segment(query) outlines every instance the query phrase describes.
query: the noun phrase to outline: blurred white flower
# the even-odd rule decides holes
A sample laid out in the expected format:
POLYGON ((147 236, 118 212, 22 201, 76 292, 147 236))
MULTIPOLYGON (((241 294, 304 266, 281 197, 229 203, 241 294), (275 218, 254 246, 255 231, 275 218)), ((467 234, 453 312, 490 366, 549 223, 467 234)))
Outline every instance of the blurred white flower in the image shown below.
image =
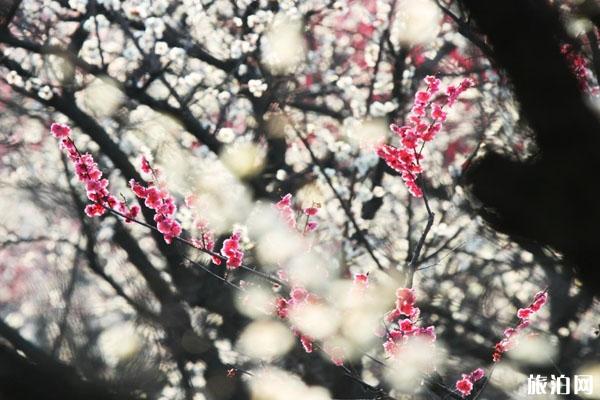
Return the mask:
POLYGON ((251 142, 244 142, 238 143, 236 142, 226 147, 220 155, 222 162, 227 166, 230 171, 240 178, 243 178, 253 176, 260 172, 263 168, 266 155, 265 150, 263 147, 251 142))
POLYGON ((46 100, 47 100, 51 99, 53 95, 52 91, 50 87, 46 85, 43 85, 38 92, 38 96, 43 99, 46 100))
POLYGON ((79 94, 87 109, 98 116, 111 116, 120 106, 124 98, 124 95, 117 85, 116 82, 109 78, 97 78, 79 94))
POLYGON ((218 131, 217 135, 217 139, 222 142, 225 143, 230 143, 234 140, 235 136, 233 129, 229 128, 222 128, 218 131))
POLYGON ((301 20, 297 18, 290 18, 287 14, 279 13, 275 17, 269 28, 262 42, 262 60, 270 71, 275 74, 289 73, 294 71, 297 66, 304 61, 306 51, 306 47, 302 33, 303 25, 301 20))
POLYGON ((435 39, 440 31, 440 25, 442 16, 441 12, 435 3, 431 0, 400 0, 396 6, 396 17, 391 29, 391 38, 401 44, 408 45, 413 45, 425 44, 435 39))
POLYGON ((169 49, 169 47, 167 43, 163 41, 157 41, 155 44, 154 51, 156 54, 160 56, 165 55, 168 53, 169 49))
POLYGON ((325 388, 314 386, 308 386, 297 376, 279 369, 271 367, 256 371, 253 371, 254 376, 248 381, 250 388, 252 399, 261 400, 301 400, 331 400, 329 392, 325 388))
POLYGON ((248 325, 240 335, 237 346, 243 354, 260 360, 267 361, 285 354, 291 349, 294 343, 294 337, 289 328, 280 322, 271 320, 259 320, 248 325))
POLYGON ((103 357, 108 364, 113 367, 120 363, 132 358, 139 352, 143 345, 141 337, 137 332, 134 324, 129 322, 124 322, 110 327, 102 332, 98 340, 99 349, 103 357))
POLYGON ((7 83, 18 87, 22 87, 23 85, 23 79, 16 71, 12 70, 7 74, 6 79, 7 83))
POLYGON ((331 336, 338 329, 339 319, 335 309, 327 305, 321 304, 303 304, 292 308, 289 315, 289 318, 293 325, 299 329, 304 334, 311 338, 319 340, 331 336))
POLYGON ((68 3, 71 8, 81 13, 85 13, 87 8, 88 0, 69 0, 68 3))
POLYGON ((256 97, 261 97, 263 93, 267 90, 268 86, 266 83, 261 80, 256 79, 252 79, 248 81, 248 88, 250 92, 251 93, 256 97))
POLYGON ((513 351, 506 352, 509 358, 518 362, 524 363, 527 365, 551 365, 552 361, 556 354, 557 348, 552 338, 546 335, 537 335, 533 336, 529 335, 521 335, 513 351))

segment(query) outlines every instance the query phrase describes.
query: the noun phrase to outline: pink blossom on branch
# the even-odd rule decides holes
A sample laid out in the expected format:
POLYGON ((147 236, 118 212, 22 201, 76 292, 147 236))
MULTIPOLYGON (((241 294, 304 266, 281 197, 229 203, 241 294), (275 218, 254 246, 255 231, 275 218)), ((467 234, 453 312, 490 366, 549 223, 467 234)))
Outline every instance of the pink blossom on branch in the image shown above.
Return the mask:
POLYGON ((60 139, 64 139, 69 137, 71 132, 71 130, 69 126, 65 124, 55 123, 53 123, 50 128, 51 132, 56 138, 60 139))
POLYGON ((305 208, 303 211, 306 216, 306 221, 303 234, 317 230, 318 224, 315 220, 310 220, 311 217, 315 217, 318 213, 320 208, 320 204, 316 203, 312 203, 314 204, 310 207, 305 208))
POLYGON ((312 353, 313 349, 313 343, 312 339, 307 336, 303 335, 300 335, 300 339, 302 346, 306 353, 312 353))
POLYGON ((279 318, 283 319, 287 318, 289 310, 289 301, 282 297, 280 297, 276 299, 275 304, 275 309, 276 313, 279 318))
MULTIPOLYGON (((129 183, 132 190, 137 197, 145 199, 144 204, 149 208, 155 211, 154 220, 156 223, 156 227, 163 236, 166 243, 170 244, 174 238, 178 237, 182 234, 182 229, 180 223, 176 221, 174 216, 177 210, 174 199, 165 188, 159 187, 158 182, 150 182, 148 186, 144 186, 132 179, 129 183)), ((155 177, 159 175, 158 169, 153 169, 148 161, 146 157, 142 156, 140 166, 143 172, 151 172, 155 177)))
MULTIPOLYGON (((280 297, 275 300, 275 312, 280 319, 284 320, 288 319, 290 312, 297 308, 302 307, 308 304, 316 304, 320 301, 319 297, 300 286, 295 286, 290 290, 288 299, 280 297)), ((305 352, 310 353, 314 351, 314 339, 303 333, 296 327, 292 324, 291 328, 294 333, 300 340, 300 342, 305 352)), ((322 350, 329 355, 331 362, 340 367, 344 362, 344 357, 343 350, 338 347, 331 348, 327 347, 322 350)))
POLYGON ((494 345, 493 362, 497 362, 500 361, 504 353, 513 348, 517 343, 517 339, 518 335, 521 331, 529 326, 530 322, 529 318, 539 311, 545 304, 548 298, 548 294, 546 290, 536 293, 533 301, 528 307, 519 309, 517 315, 520 321, 516 326, 505 329, 502 339, 494 345))
POLYGON ((314 205, 310 207, 304 209, 304 213, 308 216, 315 216, 318 212, 319 208, 314 205))
POLYGON ((116 206, 117 211, 124 215, 125 218, 125 222, 128 223, 135 219, 139 214, 141 210, 140 206, 136 205, 129 207, 127 205, 124 201, 119 201, 116 206))
POLYGON ((281 217, 291 229, 296 227, 296 217, 292 207, 292 196, 289 192, 275 205, 278 210, 281 217))
POLYGON ((75 172, 80 182, 85 185, 87 198, 93 203, 85 206, 84 210, 87 216, 92 217, 100 216, 104 215, 107 209, 115 209, 124 215, 126 222, 131 222, 132 219, 136 218, 140 211, 139 205, 130 207, 123 201, 118 201, 108 190, 109 181, 101 176, 103 175, 94 159, 92 155, 88 153, 81 154, 70 137, 71 129, 68 125, 57 123, 53 123, 50 128, 52 135, 61 141, 61 147, 67 154, 74 166, 75 172))
POLYGON ((485 376, 485 372, 482 368, 478 368, 469 374, 462 374, 462 378, 456 382, 455 387, 457 391, 461 393, 462 397, 465 397, 471 394, 474 384, 485 376))
POLYGON ((143 156, 142 155, 140 164, 141 164, 141 171, 147 174, 151 174, 153 171, 153 170, 149 162, 145 156, 143 156))
POLYGON ((423 171, 421 164, 423 157, 421 153, 423 146, 434 138, 440 132, 447 116, 443 108, 453 106, 460 95, 475 83, 470 79, 465 79, 457 85, 447 85, 444 100, 436 101, 435 97, 440 93, 441 81, 433 76, 428 76, 424 79, 427 85, 427 89, 416 92, 413 106, 407 118, 409 124, 402 126, 391 124, 390 129, 401 139, 398 147, 386 144, 379 146, 376 153, 393 169, 399 172, 409 191, 414 197, 422 197, 423 193, 417 182, 417 178, 423 171), (427 111, 428 107, 430 111, 428 118, 427 111))
POLYGON ((146 187, 132 179, 129 183, 132 190, 137 197, 145 199, 144 204, 149 208, 155 211, 154 219, 158 231, 163 234, 164 239, 166 243, 170 244, 175 237, 179 237, 182 231, 181 225, 175 220, 174 215, 177 209, 174 198, 170 195, 166 189, 159 188, 151 184, 146 187))
POLYGON ((369 274, 360 273, 354 275, 353 280, 354 287, 355 287, 361 290, 365 290, 367 287, 369 282, 368 275, 369 274))
POLYGON ((307 232, 311 232, 316 230, 318 226, 318 222, 314 221, 308 221, 306 225, 305 231, 307 232))
POLYGON ((227 259, 226 266, 228 270, 233 270, 238 268, 243 264, 244 253, 240 246, 241 232, 236 231, 227 239, 223 243, 220 253, 227 259))
MULTIPOLYGON (((294 210, 292 200, 293 202, 292 194, 289 193, 282 197, 280 201, 275 204, 275 207, 278 211, 280 216, 283 220, 290 228, 295 229, 298 225, 297 216, 294 210)), ((303 214, 306 215, 306 222, 303 229, 303 234, 311 232, 317 229, 319 223, 309 218, 316 216, 320 208, 320 204, 314 202, 313 205, 302 210, 303 214)))
POLYGON ((420 313, 419 308, 415 306, 416 300, 415 290, 411 288, 401 288, 396 291, 396 296, 395 309, 386 315, 385 319, 387 323, 394 324, 398 327, 389 330, 387 339, 383 346, 387 356, 392 357, 396 357, 408 343, 410 339, 418 338, 432 344, 436 341, 435 326, 422 327, 418 326, 418 320, 420 313))
POLYGON ((473 382, 466 378, 464 378, 456 382, 455 386, 456 388, 461 394, 464 397, 468 396, 471 392, 473 388, 473 382))

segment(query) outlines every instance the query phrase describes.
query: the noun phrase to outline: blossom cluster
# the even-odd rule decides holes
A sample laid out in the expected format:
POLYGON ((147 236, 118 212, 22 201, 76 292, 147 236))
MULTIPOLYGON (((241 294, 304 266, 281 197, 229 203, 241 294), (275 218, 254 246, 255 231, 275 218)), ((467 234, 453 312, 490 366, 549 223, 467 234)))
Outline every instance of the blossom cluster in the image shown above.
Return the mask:
POLYGON ((391 123, 390 128, 400 139, 400 143, 398 147, 386 144, 379 145, 376 153, 393 169, 399 172, 409 191, 414 197, 422 197, 423 193, 417 182, 417 178, 423 171, 420 163, 423 158, 421 152, 424 144, 432 140, 440 132, 447 117, 447 112, 443 109, 453 106, 461 94, 475 83, 470 79, 465 79, 457 85, 447 85, 444 99, 439 101, 434 100, 441 90, 441 81, 433 76, 428 76, 424 79, 428 87, 415 93, 414 103, 408 118, 408 124, 403 126, 391 123), (427 111, 429 107, 429 118, 427 111))
POLYGON ((462 397, 465 397, 471 394, 474 384, 485 376, 484 369, 478 368, 472 372, 468 374, 462 374, 462 379, 458 380, 455 385, 456 390, 461 393, 462 397))
MULTIPOLYGON (((211 256, 212 260, 215 265, 221 265, 222 261, 221 255, 226 261, 226 266, 228 270, 233 270, 242 266, 244 255, 240 242, 241 238, 241 231, 234 231, 231 236, 224 241, 220 250, 220 254, 214 253, 215 245, 215 234, 209 229, 208 222, 204 219, 194 215, 194 224, 196 229, 200 234, 199 238, 192 237, 189 240, 193 246, 206 252, 211 256)), ((190 195, 185 198, 185 204, 191 211, 197 206, 197 199, 195 195, 190 195)))
MULTIPOLYGON (((300 287, 295 287, 291 289, 288 299, 281 297, 277 298, 275 302, 275 308, 277 316, 282 319, 288 318, 290 312, 293 308, 308 304, 315 304, 319 299, 313 294, 309 292, 304 288, 300 287)), ((300 338, 300 341, 304 349, 307 353, 311 353, 313 350, 313 339, 301 333, 297 329, 293 328, 294 333, 300 338)))
POLYGON ((519 309, 517 315, 519 319, 519 323, 514 327, 505 329, 502 339, 498 342, 496 344, 494 348, 493 361, 497 362, 501 360, 503 354, 515 346, 517 342, 517 337, 520 332, 529 326, 530 322, 530 317, 539 311, 547 301, 548 297, 548 293, 544 290, 539 292, 534 296, 534 300, 528 307, 519 309))
MULTIPOLYGON (((179 237, 182 231, 181 225, 175 219, 174 215, 177 209, 174 199, 165 188, 158 187, 154 182, 150 182, 148 186, 144 186, 133 179, 131 179, 129 183, 132 190, 138 198, 145 199, 144 204, 149 208, 155 211, 154 219, 158 231, 163 234, 164 239, 166 243, 170 244, 175 237, 179 237)), ((142 168, 144 171, 144 161, 142 161, 142 168)))
POLYGON ((240 246, 241 232, 236 230, 229 238, 224 241, 220 252, 222 256, 227 257, 226 266, 228 270, 233 270, 238 268, 242 265, 244 257, 244 253, 240 246))
MULTIPOLYGON (((116 210, 124 217, 126 222, 132 222, 140 213, 140 207, 136 205, 130 207, 123 201, 118 201, 107 189, 109 182, 106 178, 102 178, 102 173, 90 153, 80 154, 70 136, 71 130, 69 126, 53 122, 50 129, 53 136, 61 140, 61 145, 74 165, 77 177, 85 185, 88 199, 94 203, 85 206, 85 213, 91 217, 103 215, 109 209, 116 210)), ((138 198, 144 199, 144 205, 155 211, 154 219, 158 231, 163 234, 165 242, 169 244, 182 233, 181 224, 174 218, 177 208, 174 197, 169 193, 161 182, 150 181, 146 186, 132 179, 128 182, 131 189, 138 198)), ((244 253, 240 246, 241 232, 234 232, 229 238, 225 240, 220 251, 221 255, 226 258, 226 267, 231 270, 239 268, 243 264, 244 253)), ((203 222, 199 221, 202 233, 202 239, 191 239, 190 243, 196 247, 211 253, 213 252, 215 243, 213 234, 207 229, 203 222)), ((160 170, 152 168, 146 157, 141 157, 140 166, 143 173, 150 174, 157 180, 160 175, 160 170)), ((211 254, 213 261, 217 265, 221 264, 221 259, 217 254, 211 254)))
MULTIPOLYGON (((289 193, 284 196, 281 199, 275 206, 284 222, 291 228, 294 229, 297 227, 297 217, 294 211, 292 201, 292 195, 289 193)), ((303 229, 303 233, 311 232, 317 229, 319 223, 309 218, 316 216, 319 210, 319 204, 313 204, 312 206, 303 209, 303 213, 307 216, 305 225, 303 229)))
MULTIPOLYGON (((291 311, 299 307, 312 304, 317 304, 320 300, 318 296, 308 291, 302 287, 297 286, 292 288, 288 298, 282 297, 278 297, 275 302, 275 311, 278 317, 282 319, 287 319, 291 311)), ((333 364, 341 367, 344 363, 345 357, 344 350, 338 346, 329 346, 326 344, 323 350, 329 357, 333 364)), ((350 294, 362 294, 368 287, 368 274, 354 274, 352 289, 350 294)), ((303 349, 308 353, 312 353, 314 349, 313 338, 301 332, 296 328, 292 326, 292 330, 296 336, 298 336, 303 349)))
MULTIPOLYGON (((151 182, 146 188, 134 180, 130 180, 130 184, 131 188, 138 197, 145 199, 145 205, 156 212, 154 218, 158 230, 162 233, 166 242, 171 243, 174 238, 180 236, 183 231, 179 222, 175 220, 174 216, 177 209, 173 196, 159 183, 151 182)), ((235 231, 228 239, 224 240, 220 253, 226 260, 226 266, 228 270, 233 270, 238 268, 242 265, 244 257, 244 253, 240 246, 241 232, 235 231)), ((215 243, 213 233, 209 230, 205 221, 201 219, 197 219, 196 226, 201 231, 201 238, 192 238, 188 241, 195 247, 210 253, 214 264, 220 265, 222 261, 218 254, 213 254, 215 243)), ((143 173, 150 174, 156 179, 160 175, 160 171, 152 167, 146 157, 141 157, 141 169, 143 173)), ((186 205, 191 208, 195 200, 193 196, 186 197, 186 205)))
MULTIPOLYGON (((71 131, 68 126, 54 123, 51 127, 52 134, 61 141, 61 145, 73 163, 78 179, 85 184, 87 196, 93 203, 87 206, 85 212, 90 216, 102 215, 109 209, 118 210, 129 223, 141 212, 139 206, 128 207, 124 201, 118 201, 107 189, 109 182, 102 174, 92 156, 88 153, 80 154, 70 136, 71 131)), ((409 288, 401 288, 396 291, 395 307, 385 317, 387 323, 391 325, 383 346, 387 357, 398 357, 414 337, 432 344, 436 341, 435 326, 419 327, 420 310, 416 305, 415 289, 409 288)), ((144 205, 155 211, 154 219, 158 230, 162 233, 166 242, 170 244, 175 237, 180 237, 182 230, 181 225, 175 219, 176 207, 174 197, 164 188, 164 184, 158 181, 160 170, 152 168, 146 157, 141 157, 141 171, 152 175, 155 179, 144 185, 131 179, 130 186, 137 197, 144 199, 144 205)), ((219 254, 213 252, 215 244, 214 236, 202 221, 198 219, 198 227, 202 233, 201 239, 189 239, 193 245, 206 251, 212 255, 214 263, 219 265, 224 258, 228 270, 235 270, 243 264, 244 252, 241 247, 241 231, 235 231, 224 242, 219 254)), ((547 300, 548 295, 546 291, 538 292, 529 306, 518 310, 519 323, 515 327, 506 329, 503 338, 495 345, 493 361, 498 362, 504 353, 515 345, 518 333, 529 325, 530 318, 543 307, 547 300)), ((275 307, 277 315, 283 319, 288 319, 290 312, 296 308, 317 303, 321 300, 301 286, 290 289, 289 298, 281 297, 276 300, 275 307)), ((297 228, 297 215, 293 208, 292 195, 287 193, 275 206, 288 226, 297 228)), ((464 397, 471 394, 475 383, 484 377, 485 372, 479 368, 468 374, 463 374, 461 379, 456 382, 455 388, 464 397)), ((428 93, 435 93, 439 88, 439 81, 434 78, 428 80, 428 92, 418 92, 418 105, 425 107, 429 101, 428 93)), ((314 351, 314 340, 292 325, 292 330, 308 354, 314 351)), ((353 278, 353 290, 361 292, 368 287, 368 274, 355 274, 353 278)), ((340 366, 344 364, 344 354, 341 348, 328 349, 324 350, 335 364, 340 366)), ((452 105, 465 87, 459 86, 446 89, 446 105, 452 105)), ((311 218, 318 213, 319 206, 315 204, 302 210, 302 214, 306 215, 305 233, 311 218)), ((444 111, 432 104, 432 117, 439 123, 445 119, 444 111)), ((405 129, 404 139, 408 140, 409 130, 405 129)), ((191 207, 193 199, 186 199, 186 204, 191 207)), ((418 140, 427 141, 421 135, 418 140)), ((416 114, 422 111, 413 109, 416 114)))
MULTIPOLYGON (((515 346, 517 342, 517 336, 522 330, 529 326, 529 319, 544 306, 548 298, 548 294, 545 290, 537 293, 532 302, 528 307, 522 308, 517 311, 517 315, 519 322, 515 327, 507 328, 504 332, 503 338, 494 346, 493 362, 497 362, 501 360, 503 354, 515 346)), ((474 383, 483 378, 485 373, 480 367, 469 374, 462 374, 462 378, 456 382, 455 386, 457 391, 464 397, 470 395, 472 391, 474 383)))
POLYGON ((100 170, 92 155, 88 153, 81 154, 76 147, 71 137, 71 129, 68 125, 57 123, 53 123, 50 128, 52 135, 61 141, 61 147, 67 154, 74 166, 75 172, 80 182, 85 185, 87 198, 94 203, 86 205, 84 212, 90 217, 103 216, 108 209, 116 209, 124 215, 126 222, 130 222, 132 219, 136 218, 140 211, 140 207, 136 205, 130 207, 123 201, 118 201, 108 190, 109 181, 105 178, 102 178, 103 174, 100 170))
POLYGON ((399 355, 402 349, 408 342, 412 338, 419 338, 431 343, 434 343, 436 339, 435 328, 434 326, 423 327, 417 326, 420 313, 419 308, 415 306, 416 300, 415 290, 411 288, 401 288, 396 291, 396 296, 395 309, 386 315, 386 322, 390 323, 394 323, 398 326, 388 332, 387 339, 383 346, 386 353, 389 357, 394 357, 399 355))
POLYGON ((281 199, 277 204, 276 202, 276 208, 278 209, 280 216, 287 225, 291 228, 296 228, 296 216, 292 206, 292 195, 289 193, 284 196, 281 199))

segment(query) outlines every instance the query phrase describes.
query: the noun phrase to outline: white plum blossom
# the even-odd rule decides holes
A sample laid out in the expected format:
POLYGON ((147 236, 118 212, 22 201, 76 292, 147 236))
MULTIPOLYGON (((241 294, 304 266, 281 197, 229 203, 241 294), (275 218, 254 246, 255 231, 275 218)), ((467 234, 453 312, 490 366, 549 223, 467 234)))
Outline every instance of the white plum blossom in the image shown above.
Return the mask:
POLYGON ((248 81, 248 89, 253 95, 257 97, 261 97, 263 93, 267 90, 268 86, 264 81, 256 79, 252 79, 248 81))

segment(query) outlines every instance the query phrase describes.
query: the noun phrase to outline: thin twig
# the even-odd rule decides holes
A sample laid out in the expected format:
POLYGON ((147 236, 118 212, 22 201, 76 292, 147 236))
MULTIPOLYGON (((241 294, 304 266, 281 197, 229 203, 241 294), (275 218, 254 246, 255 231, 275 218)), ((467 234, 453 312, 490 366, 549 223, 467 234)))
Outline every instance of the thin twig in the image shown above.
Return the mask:
POLYGON ((497 364, 495 362, 490 369, 489 372, 489 373, 480 389, 479 390, 475 395, 472 400, 476 400, 482 393, 487 386, 492 377, 492 375, 497 364))
MULTIPOLYGON (((213 257, 220 258, 223 262, 228 259, 220 254, 202 247, 198 247, 190 240, 181 236, 176 236, 172 239, 202 252, 213 257)), ((285 283, 279 279, 273 276, 246 265, 240 265, 241 270, 247 271, 273 283, 284 287, 288 287, 285 283)), ((109 207, 103 206, 107 211, 126 220, 140 225, 157 232, 161 232, 156 227, 137 219, 127 217, 126 215, 116 210, 109 207)))
POLYGON ((64 301, 65 305, 59 326, 59 334, 53 344, 51 352, 51 356, 54 357, 61 346, 65 336, 67 327, 69 314, 71 309, 77 281, 79 263, 79 259, 81 255, 80 249, 78 247, 74 259, 70 279, 66 290, 64 293, 64 301))
MULTIPOLYGON (((387 40, 389 39, 391 22, 395 11, 396 4, 396 0, 393 0, 388 14, 388 25, 384 31, 383 31, 379 41, 379 49, 373 72, 373 77, 370 84, 369 89, 368 95, 366 101, 366 115, 368 116, 371 108, 375 85, 379 71, 381 62, 383 58, 383 54, 385 50, 385 45, 387 40)), ((393 46, 389 50, 393 52, 393 46)))
POLYGON ((198 262, 194 261, 186 256, 183 256, 184 260, 185 259, 193 265, 199 267, 210 275, 222 281, 226 284, 236 289, 241 290, 243 291, 244 289, 237 285, 236 285, 225 278, 211 271, 205 266, 202 264, 198 262))
POLYGON ((323 176, 331 190, 333 191, 334 195, 341 205, 344 212, 352 224, 356 232, 358 239, 363 245, 372 259, 380 270, 385 270, 375 254, 373 249, 358 224, 349 206, 340 195, 328 174, 325 171, 324 167, 323 167, 313 151, 308 141, 296 127, 288 114, 284 112, 285 116, 296 135, 301 141, 308 151, 312 161, 317 167, 323 176))
POLYGON ((432 227, 434 221, 435 215, 430 208, 428 200, 424 190, 423 191, 423 198, 425 206, 427 211, 428 217, 426 226, 416 246, 413 254, 411 260, 408 265, 408 272, 405 287, 410 288, 412 287, 415 273, 418 265, 420 254, 426 239, 432 227))

